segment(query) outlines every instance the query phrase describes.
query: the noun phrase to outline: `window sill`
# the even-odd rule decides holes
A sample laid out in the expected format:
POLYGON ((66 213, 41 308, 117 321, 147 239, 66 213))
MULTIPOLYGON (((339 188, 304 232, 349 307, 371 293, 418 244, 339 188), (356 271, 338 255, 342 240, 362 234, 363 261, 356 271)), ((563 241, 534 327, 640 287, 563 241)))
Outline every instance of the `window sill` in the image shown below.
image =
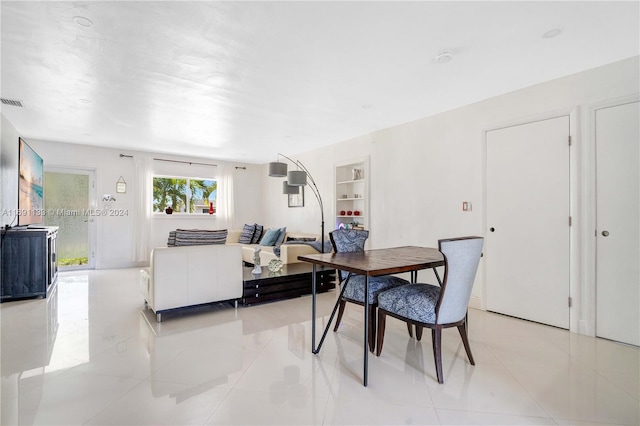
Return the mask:
POLYGON ((152 213, 152 219, 178 219, 182 220, 185 219, 189 220, 215 219, 217 216, 217 214, 198 214, 176 213, 171 214, 161 213, 152 213))

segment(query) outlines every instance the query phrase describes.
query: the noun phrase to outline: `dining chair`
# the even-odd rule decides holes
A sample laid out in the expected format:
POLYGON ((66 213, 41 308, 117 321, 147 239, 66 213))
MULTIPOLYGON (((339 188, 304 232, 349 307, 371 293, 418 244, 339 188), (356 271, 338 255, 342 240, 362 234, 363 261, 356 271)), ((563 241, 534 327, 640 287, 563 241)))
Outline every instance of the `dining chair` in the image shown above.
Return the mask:
MULTIPOLYGON (((409 284, 408 280, 393 276, 381 276, 379 277, 369 277, 369 283, 367 303, 366 309, 369 309, 369 328, 368 337, 369 349, 372 353, 375 348, 376 324, 376 310, 378 294, 383 291, 400 286, 409 284)), ((339 309, 335 326, 333 331, 336 332, 339 326, 346 306, 346 301, 364 306, 365 304, 364 290, 365 284, 365 276, 353 274, 343 271, 339 271, 339 275, 342 287, 339 309)), ((364 252, 364 245, 369 235, 369 231, 363 230, 354 230, 338 229, 328 234, 335 253, 351 253, 364 252)))
POLYGON ((378 296, 378 323, 376 356, 380 356, 383 345, 387 315, 391 316, 416 326, 416 339, 421 340, 423 327, 431 328, 432 332, 432 343, 438 382, 443 383, 441 344, 442 329, 452 327, 457 327, 463 342, 470 364, 475 365, 467 334, 467 310, 476 273, 482 253, 483 237, 461 237, 463 238, 442 239, 437 243, 445 261, 445 272, 442 286, 421 283, 411 284, 381 292, 378 296))

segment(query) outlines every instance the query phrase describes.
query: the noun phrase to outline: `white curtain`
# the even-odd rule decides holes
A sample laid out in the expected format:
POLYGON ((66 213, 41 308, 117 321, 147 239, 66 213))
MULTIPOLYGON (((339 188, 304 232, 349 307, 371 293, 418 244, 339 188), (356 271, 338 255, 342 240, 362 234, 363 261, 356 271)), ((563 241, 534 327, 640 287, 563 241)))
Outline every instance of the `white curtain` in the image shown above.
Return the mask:
POLYGON ((132 253, 131 260, 134 262, 148 262, 150 258, 150 251, 149 247, 151 220, 151 170, 150 159, 136 155, 134 159, 135 170, 134 171, 135 180, 134 185, 134 197, 132 213, 133 218, 132 223, 132 253))
POLYGON ((227 165, 219 165, 218 168, 219 172, 218 183, 217 206, 217 214, 220 221, 219 226, 231 229, 237 228, 235 212, 234 175, 233 177, 234 167, 227 165))

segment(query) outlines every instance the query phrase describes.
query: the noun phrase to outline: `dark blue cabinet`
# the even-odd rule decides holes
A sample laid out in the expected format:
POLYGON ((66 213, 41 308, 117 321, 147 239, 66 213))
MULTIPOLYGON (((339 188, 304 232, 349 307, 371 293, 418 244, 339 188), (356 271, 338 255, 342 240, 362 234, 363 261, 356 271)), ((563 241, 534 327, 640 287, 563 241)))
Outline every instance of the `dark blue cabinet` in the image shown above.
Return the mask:
POLYGON ((0 242, 2 254, 0 259, 1 269, 0 273, 1 279, 0 301, 4 302, 10 300, 31 297, 47 297, 47 293, 56 282, 57 274, 57 235, 58 227, 46 227, 35 229, 12 229, 5 231, 0 242))

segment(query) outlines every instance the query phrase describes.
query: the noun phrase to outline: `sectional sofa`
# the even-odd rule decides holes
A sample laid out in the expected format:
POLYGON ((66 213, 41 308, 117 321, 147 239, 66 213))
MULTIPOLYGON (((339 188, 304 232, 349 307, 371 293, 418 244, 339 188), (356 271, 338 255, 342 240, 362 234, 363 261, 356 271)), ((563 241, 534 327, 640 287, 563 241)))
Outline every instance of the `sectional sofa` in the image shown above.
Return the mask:
MULTIPOLYGON (((243 230, 176 230, 170 234, 168 245, 176 246, 154 248, 151 253, 149 268, 140 271, 140 290, 144 298, 146 306, 156 314, 156 321, 161 322, 163 313, 182 308, 221 301, 241 299, 243 292, 243 262, 253 264, 254 250, 260 245, 256 243, 239 243, 243 230)), ((277 257, 275 253, 279 248, 282 263, 296 263, 299 255, 319 252, 315 248, 307 244, 317 239, 317 235, 293 232, 286 232, 280 246, 260 246, 261 266, 266 267, 271 260, 277 257)))

